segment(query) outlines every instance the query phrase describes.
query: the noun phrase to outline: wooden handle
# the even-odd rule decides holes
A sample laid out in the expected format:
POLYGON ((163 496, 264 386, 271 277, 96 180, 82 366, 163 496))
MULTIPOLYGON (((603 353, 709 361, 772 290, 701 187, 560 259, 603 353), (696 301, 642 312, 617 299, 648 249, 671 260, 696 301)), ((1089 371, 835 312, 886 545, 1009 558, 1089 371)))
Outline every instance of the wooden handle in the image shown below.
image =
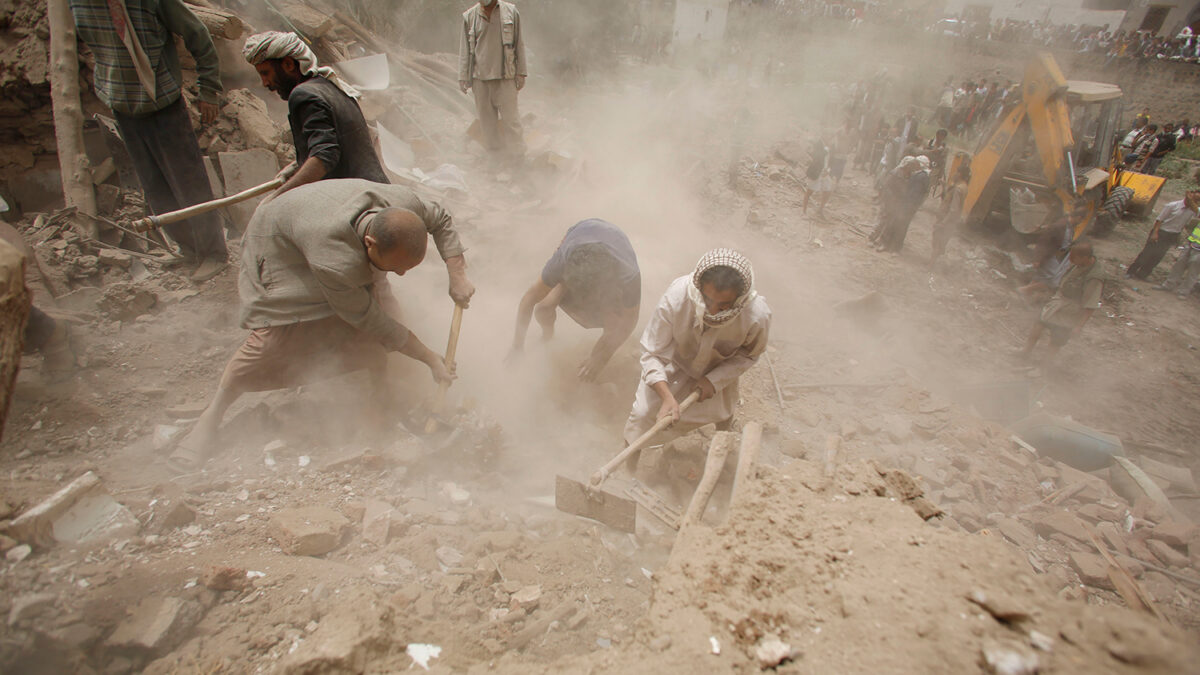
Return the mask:
MULTIPOLYGON (((598 470, 590 479, 592 485, 597 486, 605 480, 611 472, 633 453, 640 450, 654 435, 672 425, 675 421, 668 417, 662 417, 650 429, 623 450, 609 462, 598 470)), ((699 399, 700 391, 694 391, 680 403, 680 416, 693 404, 699 399)))
POLYGON ((233 204, 238 203, 274 190, 283 185, 284 178, 276 178, 271 181, 230 196, 198 204, 174 211, 158 215, 153 215, 133 221, 131 225, 132 229, 142 233, 192 217, 233 204))
MULTIPOLYGON (((463 314, 463 309, 461 305, 455 304, 451 327, 445 354, 445 361, 448 368, 452 366, 455 360, 457 343, 459 338, 463 314)), ((433 433, 437 431, 438 425, 436 415, 440 413, 444 405, 446 393, 450 385, 448 381, 439 384, 439 390, 431 408, 431 415, 426 424, 425 433, 433 433)))
POLYGON ((736 435, 731 432, 717 432, 710 443, 702 476, 685 513, 681 520, 680 531, 701 520, 723 469, 728 453, 733 445, 736 435))

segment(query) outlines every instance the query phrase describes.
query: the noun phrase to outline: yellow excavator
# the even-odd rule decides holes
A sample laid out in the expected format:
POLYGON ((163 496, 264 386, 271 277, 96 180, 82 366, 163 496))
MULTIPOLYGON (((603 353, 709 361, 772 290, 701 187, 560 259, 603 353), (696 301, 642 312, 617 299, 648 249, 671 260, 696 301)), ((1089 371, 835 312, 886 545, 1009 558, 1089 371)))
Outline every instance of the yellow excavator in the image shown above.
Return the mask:
POLYGON ((953 173, 961 161, 970 161, 970 178, 963 204, 963 221, 974 226, 988 221, 1009 223, 1021 233, 1032 233, 1067 213, 1071 216, 1075 239, 1087 232, 1103 235, 1112 229, 1128 209, 1141 214, 1151 210, 1166 179, 1126 170, 1117 136, 1123 106, 1121 89, 1113 84, 1066 80, 1051 54, 1041 54, 1027 66, 1020 90, 1021 100, 1006 111, 980 143, 972 157, 957 156, 949 170, 953 173), (1013 193, 1025 196, 1028 203, 1035 205, 1034 217, 1016 217, 1013 193))

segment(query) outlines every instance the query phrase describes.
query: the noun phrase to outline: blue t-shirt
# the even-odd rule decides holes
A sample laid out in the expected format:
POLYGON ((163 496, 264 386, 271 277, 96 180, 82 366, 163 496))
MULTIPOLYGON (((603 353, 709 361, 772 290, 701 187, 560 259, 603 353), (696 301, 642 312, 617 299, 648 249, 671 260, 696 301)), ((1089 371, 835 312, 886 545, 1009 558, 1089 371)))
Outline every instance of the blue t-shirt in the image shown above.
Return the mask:
POLYGON ((560 306, 569 312, 592 313, 611 309, 637 306, 640 302, 640 271, 635 253, 627 236, 615 225, 599 219, 589 219, 580 222, 570 228, 559 246, 544 267, 541 274, 542 283, 550 287, 563 283, 568 275, 571 254, 583 247, 603 250, 607 255, 588 284, 603 285, 608 292, 592 294, 593 288, 571 288, 569 283, 560 306))

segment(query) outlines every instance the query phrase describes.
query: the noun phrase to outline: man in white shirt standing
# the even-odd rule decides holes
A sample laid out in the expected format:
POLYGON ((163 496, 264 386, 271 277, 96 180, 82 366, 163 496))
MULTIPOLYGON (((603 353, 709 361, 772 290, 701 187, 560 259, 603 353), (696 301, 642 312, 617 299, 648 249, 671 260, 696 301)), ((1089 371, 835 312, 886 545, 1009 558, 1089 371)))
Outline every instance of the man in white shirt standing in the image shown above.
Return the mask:
POLYGON ((1169 250, 1177 244, 1182 232, 1189 229, 1200 215, 1200 189, 1185 193, 1184 199, 1168 203, 1160 212, 1149 233, 1145 246, 1128 268, 1126 277, 1145 281, 1169 250))
POLYGON ((473 90, 477 113, 486 148, 491 152, 519 158, 525 153, 516 93, 524 87, 527 75, 525 52, 519 13, 513 4, 502 0, 480 0, 464 13, 460 40, 459 85, 463 92, 473 90))

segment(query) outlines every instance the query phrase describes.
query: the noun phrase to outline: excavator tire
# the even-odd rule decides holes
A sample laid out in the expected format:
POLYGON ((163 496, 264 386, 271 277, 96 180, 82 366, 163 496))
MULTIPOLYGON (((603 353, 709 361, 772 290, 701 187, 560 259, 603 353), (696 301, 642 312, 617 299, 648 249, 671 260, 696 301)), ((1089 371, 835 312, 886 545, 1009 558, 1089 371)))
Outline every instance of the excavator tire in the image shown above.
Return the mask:
POLYGON ((1121 186, 1113 189, 1109 196, 1103 203, 1099 209, 1094 227, 1094 235, 1099 236, 1105 236, 1111 232, 1124 216, 1128 204, 1134 196, 1134 189, 1127 187, 1121 186))

